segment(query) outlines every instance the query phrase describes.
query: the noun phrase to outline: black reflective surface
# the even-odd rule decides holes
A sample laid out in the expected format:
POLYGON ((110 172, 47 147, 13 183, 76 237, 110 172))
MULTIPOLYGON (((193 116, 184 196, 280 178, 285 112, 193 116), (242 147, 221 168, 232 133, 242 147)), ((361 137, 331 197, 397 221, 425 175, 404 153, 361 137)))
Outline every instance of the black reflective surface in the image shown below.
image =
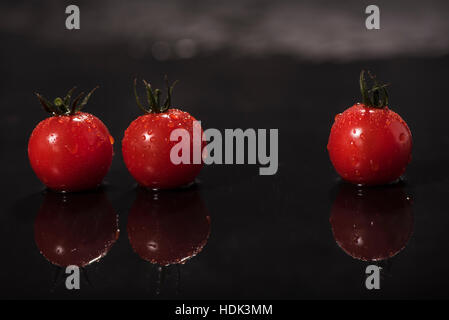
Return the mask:
POLYGON ((449 259, 449 179, 448 84, 449 56, 406 56, 348 62, 309 62, 282 55, 257 57, 237 56, 220 51, 182 60, 157 61, 151 56, 133 57, 127 44, 115 43, 93 48, 59 48, 57 44, 40 46, 39 39, 5 32, 0 34, 2 41, 0 56, 0 105, 2 109, 0 168, 1 172, 0 267, 1 298, 282 298, 447 298, 449 259), (153 194, 142 194, 123 164, 120 149, 120 141, 127 126, 139 113, 131 92, 132 77, 143 76, 159 85, 164 73, 180 81, 175 91, 174 102, 202 121, 204 128, 279 128, 279 170, 275 176, 259 176, 256 165, 205 166, 194 189, 164 194, 155 200, 153 194), (37 90, 54 97, 75 84, 84 91, 98 84, 100 88, 91 99, 87 110, 102 119, 115 139, 113 164, 97 201, 92 205, 92 226, 84 218, 73 219, 74 211, 91 212, 77 207, 79 201, 51 199, 31 170, 27 157, 27 140, 34 126, 46 116, 32 93, 37 90), (360 198, 354 190, 346 192, 330 163, 326 149, 328 134, 335 114, 350 106, 359 99, 357 78, 361 68, 373 69, 380 78, 391 83, 391 107, 407 121, 414 138, 413 159, 401 184, 391 192, 384 188, 366 191, 360 198), (80 291, 66 291, 58 269, 46 250, 53 253, 59 249, 38 240, 41 228, 55 241, 69 241, 70 247, 87 252, 81 259, 82 264, 102 255, 100 261, 85 265, 80 291), (181 253, 163 256, 163 261, 181 261, 190 256, 183 264, 161 268, 148 262, 159 258, 151 255, 151 249, 170 242, 177 219, 191 231, 181 235, 185 240, 176 245, 181 253), (388 272, 381 282, 381 290, 369 291, 364 287, 365 267, 371 263, 388 265, 388 272), (381 251, 347 254, 360 235, 351 235, 351 224, 381 251), (133 231, 146 224, 149 231, 161 221, 166 227, 167 233, 134 242, 133 231), (182 216, 168 217, 175 201, 182 203, 182 216), (337 236, 330 221, 331 215, 342 220, 337 236), (378 218, 389 208, 395 208, 396 217, 378 218), (370 258, 392 258, 377 262, 362 261, 351 256, 370 258), (51 209, 46 218, 41 210, 50 204, 51 209), (381 235, 373 235, 372 220, 381 235), (119 235, 114 226, 115 214, 118 218, 119 235), (98 243, 104 250, 86 248, 98 243), (189 241, 191 250, 178 247, 189 241), (351 221, 352 215, 362 216, 361 220, 351 221), (145 217, 145 211, 153 211, 153 217, 145 217), (78 227, 84 232, 70 234, 78 227))

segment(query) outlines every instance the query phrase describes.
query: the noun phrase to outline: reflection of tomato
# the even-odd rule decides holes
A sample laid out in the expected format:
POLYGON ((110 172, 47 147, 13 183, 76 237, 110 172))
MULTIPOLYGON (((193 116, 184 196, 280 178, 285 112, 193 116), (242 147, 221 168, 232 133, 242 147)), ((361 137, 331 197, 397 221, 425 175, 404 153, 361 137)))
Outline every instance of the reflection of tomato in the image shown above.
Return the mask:
POLYGON ((377 261, 393 257, 405 247, 413 231, 413 218, 411 201, 401 186, 393 186, 369 188, 362 188, 347 184, 341 184, 337 197, 332 207, 330 221, 334 237, 337 243, 343 250, 354 258, 366 261, 377 261))
POLYGON ((152 263, 164 266, 172 264, 184 263, 188 259, 198 254, 206 244, 210 233, 210 219, 209 214, 197 190, 193 189, 170 191, 155 193, 139 188, 137 192, 137 197, 130 211, 128 221, 127 230, 130 243, 136 253, 143 259, 152 263))
POLYGON ((88 113, 78 111, 88 101, 86 100, 77 105, 80 99, 76 99, 70 108, 70 98, 61 99, 57 98, 54 105, 38 94, 43 106, 54 115, 42 121, 35 127, 29 140, 28 153, 31 166, 38 177, 47 187, 60 191, 80 191, 95 188, 101 183, 111 164, 113 153, 113 140, 106 127, 98 118, 88 113))
POLYGON ((36 244, 43 256, 53 264, 63 267, 70 265, 75 265, 81 267, 85 266, 105 256, 117 239, 119 234, 117 216, 114 210, 102 191, 91 193, 84 193, 62 194, 51 192, 46 193, 44 201, 36 218, 34 227, 36 244))
POLYGON ((351 183, 372 185, 385 184, 395 181, 404 173, 411 158, 412 140, 411 133, 405 121, 397 114, 387 107, 388 100, 385 95, 384 101, 379 97, 385 89, 377 90, 377 100, 367 98, 366 88, 362 85, 362 96, 366 96, 363 103, 358 103, 335 117, 335 121, 332 127, 327 147, 332 164, 340 176, 351 183))
POLYGON ((199 145, 195 147, 197 139, 194 139, 194 126, 195 118, 185 111, 170 108, 170 94, 163 106, 160 100, 156 98, 157 94, 153 92, 149 84, 144 82, 153 101, 148 109, 143 108, 138 99, 138 104, 146 113, 133 121, 126 130, 122 143, 122 151, 125 164, 131 174, 140 185, 156 189, 168 189, 180 187, 191 183, 199 173, 203 165, 201 157, 198 163, 193 163, 193 155, 196 149, 200 149, 197 153, 201 155, 203 144, 201 140, 202 131, 199 125, 199 145), (170 154, 173 147, 179 143, 185 145, 185 149, 190 151, 189 163, 182 163, 176 164, 171 161, 170 154), (171 132, 176 129, 184 129, 191 141, 182 138, 182 142, 170 140, 171 132))

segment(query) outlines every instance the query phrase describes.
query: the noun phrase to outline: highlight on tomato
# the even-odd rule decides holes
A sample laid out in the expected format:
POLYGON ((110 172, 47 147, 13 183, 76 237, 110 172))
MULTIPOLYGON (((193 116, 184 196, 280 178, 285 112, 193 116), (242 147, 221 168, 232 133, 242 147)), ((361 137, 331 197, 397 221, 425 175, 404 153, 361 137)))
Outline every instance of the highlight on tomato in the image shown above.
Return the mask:
POLYGON ((29 161, 38 178, 49 188, 61 192, 72 192, 93 189, 99 186, 107 173, 111 164, 113 155, 113 139, 108 130, 101 120, 91 114, 81 111, 97 87, 92 90, 83 99, 84 93, 79 94, 71 103, 71 99, 75 86, 67 94, 64 98, 56 98, 52 103, 38 93, 35 94, 43 107, 51 116, 38 124, 34 129, 29 139, 28 148, 29 161))
POLYGON ((388 94, 386 89, 387 85, 379 83, 375 77, 369 73, 374 86, 368 89, 363 69, 360 75, 360 87, 362 95, 362 103, 357 103, 335 117, 335 121, 331 129, 327 147, 332 164, 339 175, 345 180, 354 184, 365 185, 380 185, 395 182, 405 173, 407 166, 411 159, 412 145, 412 135, 407 123, 396 113, 388 108, 389 103, 388 94))
MULTIPOLYGON (((206 143, 201 141, 201 145, 197 147, 198 142, 193 138, 194 122, 198 123, 194 117, 187 112, 171 107, 172 94, 175 83, 170 86, 166 77, 166 99, 162 103, 161 90, 152 88, 148 82, 143 80, 146 92, 148 107, 143 106, 137 93, 136 85, 137 79, 134 80, 134 92, 137 104, 144 114, 133 121, 126 130, 122 142, 122 152, 125 164, 130 173, 141 186, 153 189, 171 189, 186 186, 193 183, 203 166, 202 158, 197 164, 192 159, 194 152, 190 152, 191 162, 175 164, 171 161, 170 153, 173 147, 178 144, 188 143, 190 145, 183 146, 182 150, 195 150, 199 147, 202 151, 206 143), (176 129, 183 129, 190 135, 190 139, 175 141, 170 140, 171 132, 176 129)), ((200 131, 202 137, 203 131, 200 127, 200 131)))

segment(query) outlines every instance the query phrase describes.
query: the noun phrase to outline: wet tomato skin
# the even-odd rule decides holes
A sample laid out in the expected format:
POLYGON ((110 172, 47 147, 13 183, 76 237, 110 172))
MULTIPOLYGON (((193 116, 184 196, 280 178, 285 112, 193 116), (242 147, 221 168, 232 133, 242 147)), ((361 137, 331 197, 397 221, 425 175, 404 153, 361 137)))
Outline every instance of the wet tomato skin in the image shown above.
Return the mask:
POLYGON ((73 115, 63 115, 50 117, 40 122, 33 131, 29 140, 28 153, 30 163, 38 178, 49 188, 54 190, 71 192, 92 189, 100 185, 110 166, 113 154, 113 139, 105 125, 96 117, 88 113, 78 112, 73 115))
POLYGON ((335 117, 335 121, 332 127, 327 147, 332 164, 340 176, 345 180, 355 184, 372 185, 386 184, 396 181, 405 171, 407 166, 411 159, 412 141, 412 135, 405 121, 396 113, 392 111, 387 107, 379 108, 369 107, 358 103, 335 117))
POLYGON ((132 122, 126 130, 122 142, 122 152, 125 163, 130 173, 141 186, 157 189, 171 189, 187 185, 193 182, 195 178, 199 173, 203 165, 202 158, 198 164, 193 164, 193 153, 197 147, 201 151, 204 146, 203 142, 198 146, 194 148, 195 143, 193 138, 193 124, 195 120, 189 113, 176 109, 168 109, 167 111, 159 113, 148 113, 139 117, 132 122), (170 156, 170 150, 181 140, 175 141, 170 141, 171 132, 175 129, 184 129, 189 132, 190 140, 190 145, 186 146, 190 149, 190 164, 181 163, 177 164, 172 163, 170 156))

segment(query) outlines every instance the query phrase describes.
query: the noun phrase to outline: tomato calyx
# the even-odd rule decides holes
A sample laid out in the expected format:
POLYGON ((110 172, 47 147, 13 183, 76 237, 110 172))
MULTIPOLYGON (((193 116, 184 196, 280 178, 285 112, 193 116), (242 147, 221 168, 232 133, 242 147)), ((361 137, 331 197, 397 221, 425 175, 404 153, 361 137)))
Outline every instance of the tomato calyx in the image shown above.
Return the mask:
POLYGON ((153 89, 147 81, 143 79, 143 81, 146 91, 148 107, 144 107, 140 101, 139 97, 137 93, 137 78, 134 79, 134 94, 136 99, 136 103, 143 112, 148 113, 163 113, 167 111, 171 105, 171 98, 174 87, 178 81, 174 81, 170 87, 167 76, 165 76, 165 80, 167 93, 167 96, 164 102, 162 104, 161 95, 161 89, 153 89))
POLYGON ((35 94, 43 107, 45 111, 46 111, 54 116, 73 115, 82 110, 85 106, 93 93, 100 86, 96 86, 85 96, 83 100, 84 92, 82 92, 71 102, 72 95, 77 87, 74 87, 69 90, 64 98, 56 97, 52 103, 42 95, 35 92, 35 94))
POLYGON ((367 83, 365 79, 365 70, 362 70, 360 74, 360 88, 362 97, 362 101, 365 106, 382 109, 388 106, 389 99, 386 87, 390 84, 383 84, 379 83, 374 75, 373 76, 369 70, 368 74, 374 84, 369 90, 367 87, 367 83))

